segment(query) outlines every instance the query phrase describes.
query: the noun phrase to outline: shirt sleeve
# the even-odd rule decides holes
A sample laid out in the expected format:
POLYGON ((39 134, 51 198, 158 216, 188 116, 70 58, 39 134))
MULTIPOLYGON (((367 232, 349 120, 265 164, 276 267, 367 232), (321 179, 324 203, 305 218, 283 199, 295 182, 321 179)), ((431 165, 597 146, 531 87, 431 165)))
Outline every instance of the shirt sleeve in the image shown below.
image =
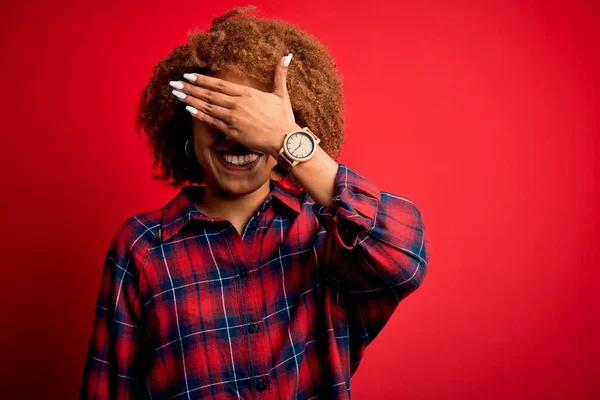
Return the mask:
POLYGON ((122 226, 112 240, 105 259, 100 286, 97 297, 92 333, 88 348, 78 399, 132 399, 141 398, 141 386, 139 350, 141 346, 140 321, 139 281, 135 259, 131 255, 132 240, 128 240, 128 230, 122 226))
POLYGON ((326 246, 330 258, 327 266, 336 302, 345 310, 349 327, 351 371, 355 372, 367 346, 378 334, 390 318, 399 302, 420 286, 426 274, 426 255, 424 229, 420 212, 412 201, 406 198, 380 191, 377 185, 358 174, 343 164, 339 164, 335 180, 333 204, 329 206, 314 204, 313 208, 320 222, 328 233, 326 246))

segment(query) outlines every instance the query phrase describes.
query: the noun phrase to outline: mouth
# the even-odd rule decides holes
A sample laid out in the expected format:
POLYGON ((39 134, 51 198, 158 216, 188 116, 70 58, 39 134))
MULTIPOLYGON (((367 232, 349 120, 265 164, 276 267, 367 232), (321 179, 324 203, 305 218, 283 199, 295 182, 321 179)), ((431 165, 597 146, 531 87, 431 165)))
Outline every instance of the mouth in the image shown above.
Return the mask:
POLYGON ((263 153, 252 152, 247 150, 243 152, 228 150, 216 151, 217 157, 223 166, 229 170, 246 171, 253 169, 264 157, 263 153))

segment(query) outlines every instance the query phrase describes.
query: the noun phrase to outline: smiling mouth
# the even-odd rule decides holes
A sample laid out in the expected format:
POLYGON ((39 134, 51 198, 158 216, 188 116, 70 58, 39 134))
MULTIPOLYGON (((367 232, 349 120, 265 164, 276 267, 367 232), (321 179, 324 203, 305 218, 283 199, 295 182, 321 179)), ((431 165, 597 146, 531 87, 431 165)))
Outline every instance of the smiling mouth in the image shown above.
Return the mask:
POLYGON ((263 156, 263 154, 253 153, 246 153, 236 154, 229 151, 218 151, 217 154, 219 158, 226 166, 233 167, 250 167, 256 164, 263 156))

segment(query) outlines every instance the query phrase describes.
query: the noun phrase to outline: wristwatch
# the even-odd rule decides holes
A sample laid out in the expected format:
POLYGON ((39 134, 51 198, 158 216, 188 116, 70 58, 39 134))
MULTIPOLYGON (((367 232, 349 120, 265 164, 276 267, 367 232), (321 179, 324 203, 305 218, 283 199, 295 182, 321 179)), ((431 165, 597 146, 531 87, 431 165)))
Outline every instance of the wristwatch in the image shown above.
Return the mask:
POLYGON ((307 127, 304 128, 290 132, 285 135, 282 147, 279 151, 278 163, 275 168, 277 171, 283 175, 287 174, 291 169, 299 163, 308 161, 313 157, 321 140, 307 127))

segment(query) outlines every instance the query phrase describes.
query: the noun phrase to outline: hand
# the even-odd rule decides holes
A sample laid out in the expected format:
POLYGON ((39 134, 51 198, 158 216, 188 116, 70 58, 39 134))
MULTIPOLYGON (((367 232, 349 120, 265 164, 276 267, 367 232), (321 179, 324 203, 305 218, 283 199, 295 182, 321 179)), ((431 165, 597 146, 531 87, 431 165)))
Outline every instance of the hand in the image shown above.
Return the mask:
POLYGON ((289 54, 281 59, 276 68, 274 80, 274 89, 272 93, 268 93, 243 85, 233 83, 220 79, 199 74, 184 74, 184 77, 192 83, 184 83, 180 81, 171 81, 170 85, 176 88, 173 92, 180 100, 189 105, 185 108, 196 118, 203 122, 216 128, 237 142, 249 148, 277 157, 286 133, 301 129, 295 122, 286 82, 288 66, 284 64, 287 58, 287 65, 293 55, 289 54))

